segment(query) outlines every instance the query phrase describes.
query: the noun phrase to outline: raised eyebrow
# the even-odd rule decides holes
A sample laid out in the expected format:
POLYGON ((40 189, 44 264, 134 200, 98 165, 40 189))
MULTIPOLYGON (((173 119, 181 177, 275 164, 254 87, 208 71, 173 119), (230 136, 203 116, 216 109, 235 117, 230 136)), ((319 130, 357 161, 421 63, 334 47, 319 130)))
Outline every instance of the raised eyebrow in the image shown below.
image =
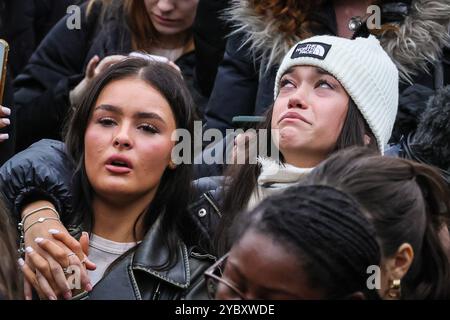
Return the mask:
POLYGON ((103 105, 96 106, 94 110, 94 111, 99 110, 103 110, 115 113, 120 115, 124 114, 123 113, 122 109, 116 106, 111 105, 107 104, 101 104, 103 105))

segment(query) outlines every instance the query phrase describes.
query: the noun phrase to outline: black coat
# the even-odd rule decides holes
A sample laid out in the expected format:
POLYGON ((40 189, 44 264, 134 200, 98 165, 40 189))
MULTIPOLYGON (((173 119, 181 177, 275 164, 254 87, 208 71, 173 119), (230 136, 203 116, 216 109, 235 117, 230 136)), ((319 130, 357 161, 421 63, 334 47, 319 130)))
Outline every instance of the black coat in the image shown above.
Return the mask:
MULTIPOLYGON (((142 242, 133 250, 126 253, 115 261, 108 269, 101 281, 95 285, 93 291, 83 297, 93 299, 207 299, 207 294, 203 279, 203 273, 216 259, 199 246, 208 245, 209 234, 205 222, 208 217, 203 212, 202 208, 208 203, 208 214, 212 214, 211 204, 200 198, 189 211, 188 216, 197 222, 188 224, 194 229, 191 234, 199 234, 198 245, 189 240, 189 244, 181 240, 179 241, 176 264, 164 271, 157 270, 153 267, 164 262, 169 253, 169 249, 162 241, 164 236, 157 220, 146 234, 142 242)), ((0 190, 10 211, 18 223, 23 206, 38 199, 46 199, 53 203, 60 214, 63 223, 74 236, 80 233, 81 229, 79 225, 70 225, 73 220, 71 181, 73 168, 64 150, 64 146, 62 142, 51 140, 42 140, 12 158, 0 168, 0 190)), ((216 223, 219 219, 217 214, 212 222, 216 223)), ((204 187, 211 188, 210 184, 204 187)), ((197 191, 202 195, 203 191, 197 191)))
MULTIPOLYGON (((68 30, 65 18, 61 19, 44 39, 21 74, 16 78, 14 99, 17 107, 17 151, 22 150, 33 143, 44 138, 61 139, 61 132, 69 107, 69 93, 83 78, 86 65, 93 56, 97 55, 101 58, 115 54, 127 54, 132 51, 131 36, 121 9, 108 11, 100 24, 101 3, 97 2, 88 17, 86 17, 86 6, 81 6, 81 29, 68 30)), ((194 66, 196 61, 194 52, 189 52, 180 57, 176 62, 180 68, 198 106, 204 103, 204 98, 194 89, 193 80, 194 66)))
POLYGON ((273 89, 278 66, 272 66, 265 75, 260 74, 260 60, 254 61, 249 51, 247 46, 242 47, 244 34, 235 34, 230 36, 227 42, 224 57, 219 67, 212 92, 205 110, 205 129, 215 128, 221 130, 224 135, 227 128, 233 128, 232 117, 242 115, 262 115, 270 106, 273 102, 273 89))
POLYGON ((223 58, 226 44, 226 36, 229 32, 231 28, 221 17, 223 10, 229 6, 229 0, 199 0, 197 12, 193 27, 197 61, 202 61, 202 64, 197 64, 195 72, 195 82, 204 96, 210 96, 214 83, 218 67, 223 58))
POLYGON ((0 0, 0 38, 4 39, 10 44, 10 54, 9 65, 12 79, 19 74, 27 63, 32 54, 42 40, 48 32, 66 13, 67 8, 71 5, 83 2, 79 0, 0 0))

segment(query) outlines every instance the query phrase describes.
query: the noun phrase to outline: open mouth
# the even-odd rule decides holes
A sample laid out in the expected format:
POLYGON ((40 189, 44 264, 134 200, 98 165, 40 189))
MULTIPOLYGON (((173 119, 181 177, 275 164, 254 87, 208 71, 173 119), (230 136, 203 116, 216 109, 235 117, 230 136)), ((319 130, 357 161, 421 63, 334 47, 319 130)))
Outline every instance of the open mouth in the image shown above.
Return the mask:
POLYGON ((125 156, 121 155, 113 155, 115 156, 111 156, 105 164, 108 171, 115 174, 122 174, 131 172, 133 168, 133 166, 131 163, 125 156))
POLYGON ((125 162, 119 161, 112 161, 110 164, 113 166, 128 168, 130 168, 129 164, 125 162))

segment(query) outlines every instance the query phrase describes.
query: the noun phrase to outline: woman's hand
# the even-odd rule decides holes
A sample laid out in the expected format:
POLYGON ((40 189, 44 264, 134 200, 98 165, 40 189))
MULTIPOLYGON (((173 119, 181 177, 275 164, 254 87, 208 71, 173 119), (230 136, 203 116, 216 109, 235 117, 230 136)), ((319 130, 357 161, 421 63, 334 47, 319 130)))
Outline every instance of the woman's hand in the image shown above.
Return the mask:
MULTIPOLYGON (((10 119, 7 117, 11 115, 11 110, 8 108, 0 105, 0 128, 3 128, 9 125, 10 125, 10 119)), ((8 139, 9 139, 9 135, 6 133, 2 133, 4 134, 0 134, 0 143, 8 139)))
MULTIPOLYGON (((51 202, 41 200, 29 204, 24 209, 22 213, 22 218, 27 216, 24 227, 26 231, 24 235, 25 236, 24 243, 27 248, 29 247, 33 250, 28 249, 29 253, 25 257, 25 261, 19 259, 19 263, 25 275, 24 290, 25 299, 30 300, 32 297, 31 287, 34 287, 42 299, 47 299, 61 297, 69 297, 69 292, 68 283, 65 279, 64 273, 62 269, 66 265, 61 266, 55 259, 39 246, 35 239, 50 239, 68 254, 75 251, 70 247, 61 241, 57 240, 49 233, 48 229, 54 229, 66 234, 70 237, 69 233, 59 220, 55 219, 48 219, 40 223, 36 223, 39 219, 50 218, 55 218, 56 214, 51 209, 55 209, 51 202), (33 256, 41 270, 36 273, 35 265, 28 260, 33 256), (52 269, 58 271, 55 276, 47 272, 52 269), (31 215, 28 214, 37 209, 42 209, 31 215), (42 257, 45 261, 38 259, 42 257)), ((80 244, 84 252, 76 257, 70 257, 71 261, 77 259, 81 261, 87 253, 88 247, 88 238, 85 234, 80 240, 80 244)), ((87 271, 82 267, 81 272, 83 280, 87 278, 87 271)), ((86 268, 90 270, 96 269, 94 264, 87 263, 86 268)), ((89 287, 87 285, 83 288, 88 291, 89 287)), ((62 262, 67 264, 67 261, 62 262)))
POLYGON ((34 240, 41 250, 39 253, 30 247, 26 247, 26 264, 23 260, 19 262, 24 273, 26 281, 26 290, 25 294, 27 298, 31 296, 31 289, 30 284, 35 288, 40 298, 45 299, 55 300, 60 297, 67 299, 72 298, 72 290, 79 290, 82 288, 86 291, 91 291, 92 287, 86 269, 91 270, 95 270, 95 265, 87 259, 87 254, 89 242, 89 237, 87 233, 83 233, 79 242, 67 233, 54 229, 50 229, 48 234, 52 234, 55 240, 46 239, 38 237, 34 240))
POLYGON ((86 68, 86 71, 84 79, 70 92, 70 101, 72 106, 78 105, 86 89, 91 83, 94 78, 105 70, 110 66, 123 60, 127 57, 126 56, 120 55, 113 55, 105 57, 101 60, 96 54, 89 62, 86 68))

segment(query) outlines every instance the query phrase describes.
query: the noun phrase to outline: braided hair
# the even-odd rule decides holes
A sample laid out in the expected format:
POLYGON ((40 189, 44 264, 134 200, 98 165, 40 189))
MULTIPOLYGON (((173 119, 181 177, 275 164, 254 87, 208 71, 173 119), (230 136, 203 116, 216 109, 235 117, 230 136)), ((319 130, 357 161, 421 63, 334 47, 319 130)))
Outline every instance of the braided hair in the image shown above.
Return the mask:
POLYGON ((357 292, 363 292, 367 298, 377 297, 376 291, 369 292, 366 284, 368 277, 367 268, 372 265, 380 265, 380 251, 372 225, 362 212, 359 205, 347 195, 335 188, 324 186, 294 186, 277 195, 267 198, 248 214, 239 214, 234 221, 230 237, 237 243, 245 233, 251 230, 268 236, 298 256, 301 262, 302 270, 307 276, 309 286, 325 293, 326 297, 343 298, 357 292))

